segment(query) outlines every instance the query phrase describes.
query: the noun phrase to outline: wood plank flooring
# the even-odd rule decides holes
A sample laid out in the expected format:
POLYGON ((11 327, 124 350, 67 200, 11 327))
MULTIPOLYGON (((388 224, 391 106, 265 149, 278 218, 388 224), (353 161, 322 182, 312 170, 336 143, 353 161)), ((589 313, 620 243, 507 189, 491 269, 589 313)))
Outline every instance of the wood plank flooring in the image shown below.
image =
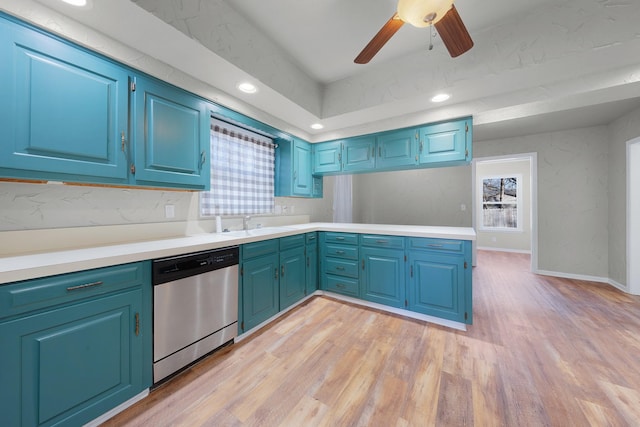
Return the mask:
POLYGON ((250 338, 218 352, 151 392, 150 396, 107 422, 106 426, 514 426, 640 426, 640 298, 627 295, 605 284, 531 275, 528 255, 480 251, 474 274, 474 325, 462 332, 351 305, 324 297, 315 297, 250 338))

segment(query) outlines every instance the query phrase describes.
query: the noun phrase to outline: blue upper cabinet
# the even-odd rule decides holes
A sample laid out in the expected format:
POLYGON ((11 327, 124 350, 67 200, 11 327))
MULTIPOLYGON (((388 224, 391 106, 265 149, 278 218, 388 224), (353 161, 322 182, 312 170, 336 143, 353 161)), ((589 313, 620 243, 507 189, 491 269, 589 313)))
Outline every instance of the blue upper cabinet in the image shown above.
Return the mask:
POLYGON ((189 93, 150 78, 137 77, 133 94, 133 131, 135 158, 135 165, 132 169, 136 185, 147 185, 197 189, 208 189, 210 173, 209 154, 210 115, 208 104, 203 100, 189 93))
POLYGON ((375 137, 369 136, 362 137, 352 138, 343 144, 343 154, 344 160, 342 170, 346 172, 356 172, 371 171, 376 167, 375 142, 375 137))
POLYGON ((471 126, 471 119, 464 119, 455 121, 425 126, 420 130, 421 134, 419 153, 419 160, 420 164, 455 163, 464 163, 470 161, 471 157, 471 136, 470 132, 471 126))
POLYGON ((0 18, 0 125, 4 134, 0 148, 0 175, 17 178, 111 183, 122 184, 127 183, 128 101, 128 73, 125 69, 60 40, 0 18))
POLYGON ((278 147, 276 153, 276 183, 275 196, 322 197, 322 184, 317 182, 318 177, 312 177, 312 150, 311 145, 305 141, 294 139, 293 141, 289 140, 278 140, 278 147))
POLYGON ((417 165, 417 148, 420 135, 418 129, 402 129, 402 130, 385 133, 380 135, 376 138, 378 155, 376 169, 380 170, 390 168, 394 168, 417 165))
POLYGON ((313 165, 314 163, 313 172, 315 174, 323 174, 339 172, 342 170, 342 141, 333 141, 324 143, 314 144, 313 149, 313 165))

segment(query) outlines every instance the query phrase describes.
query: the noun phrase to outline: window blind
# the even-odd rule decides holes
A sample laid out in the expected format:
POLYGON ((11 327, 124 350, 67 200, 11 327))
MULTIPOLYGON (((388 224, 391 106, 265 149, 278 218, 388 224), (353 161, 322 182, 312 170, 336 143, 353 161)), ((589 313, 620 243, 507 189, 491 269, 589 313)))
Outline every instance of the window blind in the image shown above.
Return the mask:
POLYGON ((211 182, 210 191, 201 192, 200 201, 201 216, 224 215, 240 215, 270 213, 274 211, 275 147, 271 139, 245 129, 214 119, 211 126, 210 142, 211 146, 211 182))

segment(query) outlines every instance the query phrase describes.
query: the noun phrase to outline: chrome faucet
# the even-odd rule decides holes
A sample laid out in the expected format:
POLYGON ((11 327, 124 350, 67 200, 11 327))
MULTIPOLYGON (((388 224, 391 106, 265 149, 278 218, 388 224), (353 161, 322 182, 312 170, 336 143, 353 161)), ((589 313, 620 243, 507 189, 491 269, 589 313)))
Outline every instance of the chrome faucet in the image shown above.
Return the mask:
POLYGON ((252 217, 247 215, 243 217, 243 230, 247 230, 249 229, 249 225, 248 223, 252 217))

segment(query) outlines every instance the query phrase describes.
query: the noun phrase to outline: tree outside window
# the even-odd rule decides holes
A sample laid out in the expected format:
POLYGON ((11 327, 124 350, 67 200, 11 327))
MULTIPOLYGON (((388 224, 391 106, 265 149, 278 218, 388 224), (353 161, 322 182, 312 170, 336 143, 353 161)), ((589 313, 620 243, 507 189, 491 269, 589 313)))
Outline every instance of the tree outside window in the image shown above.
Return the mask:
POLYGON ((482 228, 487 229, 509 229, 516 230, 520 228, 518 221, 518 204, 519 206, 518 187, 519 181, 518 177, 512 176, 510 177, 498 177, 484 178, 482 181, 482 228))

